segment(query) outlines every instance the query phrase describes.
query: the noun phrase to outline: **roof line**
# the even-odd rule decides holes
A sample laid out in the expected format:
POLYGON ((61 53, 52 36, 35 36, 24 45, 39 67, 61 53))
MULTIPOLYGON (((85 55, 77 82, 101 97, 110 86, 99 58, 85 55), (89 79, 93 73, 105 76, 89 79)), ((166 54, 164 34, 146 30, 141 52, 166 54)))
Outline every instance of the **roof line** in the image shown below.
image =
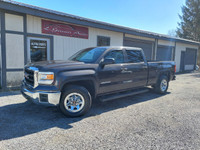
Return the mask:
POLYGON ((32 15, 55 20, 64 21, 71 23, 98 28, 119 32, 121 32, 129 34, 147 37, 160 39, 172 41, 182 42, 186 43, 190 43, 198 45, 200 45, 200 42, 190 40, 181 38, 173 37, 167 35, 161 34, 156 33, 142 30, 131 28, 105 22, 91 19, 86 18, 57 11, 49 9, 43 8, 36 6, 31 5, 11 0, 0 0, 0 8, 2 9, 6 9, 12 11, 21 12, 19 13, 24 13, 32 15), (21 9, 17 8, 20 7, 21 9))

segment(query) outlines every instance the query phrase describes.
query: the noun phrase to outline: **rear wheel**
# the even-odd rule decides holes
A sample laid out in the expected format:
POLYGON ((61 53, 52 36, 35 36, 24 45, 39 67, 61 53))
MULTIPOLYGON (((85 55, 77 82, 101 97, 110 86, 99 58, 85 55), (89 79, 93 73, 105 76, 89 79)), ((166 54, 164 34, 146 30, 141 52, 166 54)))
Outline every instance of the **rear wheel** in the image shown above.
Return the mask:
POLYGON ((160 76, 160 77, 157 82, 158 83, 154 86, 154 90, 158 93, 162 94, 166 93, 168 89, 169 83, 167 76, 164 75, 160 76))
POLYGON ((83 115, 88 112, 91 106, 92 102, 92 100, 90 94, 87 89, 81 86, 68 86, 70 87, 66 88, 62 94, 59 106, 60 106, 60 109, 64 115, 71 117, 77 117, 83 115))

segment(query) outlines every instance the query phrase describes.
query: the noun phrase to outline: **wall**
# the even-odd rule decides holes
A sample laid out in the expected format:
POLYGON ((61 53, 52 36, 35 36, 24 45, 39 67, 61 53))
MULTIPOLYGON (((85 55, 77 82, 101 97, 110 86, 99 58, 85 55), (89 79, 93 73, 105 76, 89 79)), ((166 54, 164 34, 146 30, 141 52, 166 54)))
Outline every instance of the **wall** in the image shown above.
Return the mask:
MULTIPOLYGON (((24 19, 22 15, 20 15, 5 13, 5 46, 6 50, 5 54, 6 66, 6 78, 7 86, 19 86, 21 81, 23 78, 23 73, 25 49, 24 45, 28 41, 24 41, 24 19)), ((100 29, 89 27, 89 39, 73 38, 63 36, 49 35, 47 36, 52 36, 53 38, 54 59, 57 60, 66 59, 73 54, 79 50, 84 48, 93 46, 97 46, 97 36, 99 35, 103 36, 107 36, 111 38, 111 45, 119 46, 123 45, 123 33, 116 32, 100 29)), ((27 32, 41 35, 41 18, 33 16, 27 15, 27 32)), ((191 45, 189 44, 185 44, 177 42, 176 45, 175 55, 175 59, 177 66, 177 72, 179 71, 180 67, 181 51, 186 51, 186 48, 193 48, 198 49, 198 46, 191 45)), ((137 39, 146 40, 154 42, 155 40, 154 38, 150 38, 137 36, 127 34, 124 36, 137 39)), ((174 46, 175 42, 166 41, 162 40, 158 40, 158 45, 167 45, 174 46)), ((0 51, 2 45, 0 43, 0 51)), ((1 58, 4 56, 0 57, 1 58)))
MULTIPOLYGON (((54 48, 53 46, 54 52, 54 59, 57 60, 65 60, 70 56, 80 50, 84 48, 90 47, 97 46, 97 36, 99 35, 103 36, 107 36, 111 38, 110 44, 112 45, 110 46, 122 46, 123 44, 123 33, 116 32, 100 29, 89 27, 89 39, 74 38, 62 36, 52 35, 54 40, 54 48)), ((27 16, 27 32, 29 33, 42 34, 41 31, 41 18, 28 15, 27 16)))
POLYGON ((176 44, 175 53, 175 59, 177 72, 179 72, 180 68, 181 56, 181 51, 186 51, 186 48, 191 48, 198 49, 198 46, 194 45, 181 43, 177 42, 176 44))
POLYGON ((1 39, 2 41, 1 34, 1 19, 2 13, 0 10, 0 89, 2 86, 2 81, 1 83, 2 79, 1 81, 2 77, 2 59, 1 52, 2 54, 1 49, 1 42, 2 44, 1 39))
POLYGON ((175 46, 175 42, 171 41, 162 40, 158 40, 158 45, 172 46, 175 46))
POLYGON ((155 39, 156 38, 150 38, 146 37, 138 36, 127 34, 125 34, 125 38, 126 37, 137 39, 145 40, 149 41, 153 41, 154 43, 155 39))
POLYGON ((13 14, 5 13, 5 41, 6 41, 5 45, 6 51, 6 81, 7 87, 13 86, 12 87, 18 86, 20 85, 23 78, 23 71, 17 71, 19 70, 23 70, 24 64, 24 37, 23 33, 24 29, 23 22, 23 16, 13 14), (11 33, 6 33, 9 32, 11 33))
POLYGON ((197 59, 197 63, 200 67, 200 49, 198 49, 198 55, 197 59))

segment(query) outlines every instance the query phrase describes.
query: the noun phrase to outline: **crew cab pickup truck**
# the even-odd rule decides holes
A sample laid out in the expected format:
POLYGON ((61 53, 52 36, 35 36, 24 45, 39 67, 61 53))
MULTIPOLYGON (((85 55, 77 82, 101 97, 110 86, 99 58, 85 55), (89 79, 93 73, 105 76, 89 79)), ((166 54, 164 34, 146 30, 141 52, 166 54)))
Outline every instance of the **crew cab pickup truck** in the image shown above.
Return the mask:
POLYGON ((176 64, 171 61, 161 61, 147 62, 146 58, 141 48, 115 46, 117 47, 96 47, 84 49, 78 52, 65 61, 49 61, 35 62, 27 64, 24 69, 24 80, 22 81, 21 92, 26 99, 38 104, 43 104, 58 105, 60 109, 66 116, 75 117, 83 115, 88 112, 94 100, 106 101, 142 93, 148 91, 149 87, 154 89, 158 93, 164 94, 167 91, 170 80, 175 80, 176 64))

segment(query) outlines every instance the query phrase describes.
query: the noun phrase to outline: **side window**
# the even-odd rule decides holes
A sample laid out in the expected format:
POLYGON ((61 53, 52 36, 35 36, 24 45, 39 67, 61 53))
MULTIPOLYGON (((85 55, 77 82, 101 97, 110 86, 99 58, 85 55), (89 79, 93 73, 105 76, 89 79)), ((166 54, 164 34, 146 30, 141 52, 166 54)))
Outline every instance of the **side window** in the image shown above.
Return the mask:
POLYGON ((98 36, 97 37, 97 46, 110 46, 110 37, 98 36))
POLYGON ((127 55, 128 59, 128 63, 133 63, 144 62, 143 56, 141 51, 137 50, 126 50, 127 55))
POLYGON ((122 63, 124 63, 124 58, 123 51, 121 50, 113 50, 115 51, 111 51, 106 54, 104 58, 114 58, 115 59, 115 63, 117 64, 122 63))

